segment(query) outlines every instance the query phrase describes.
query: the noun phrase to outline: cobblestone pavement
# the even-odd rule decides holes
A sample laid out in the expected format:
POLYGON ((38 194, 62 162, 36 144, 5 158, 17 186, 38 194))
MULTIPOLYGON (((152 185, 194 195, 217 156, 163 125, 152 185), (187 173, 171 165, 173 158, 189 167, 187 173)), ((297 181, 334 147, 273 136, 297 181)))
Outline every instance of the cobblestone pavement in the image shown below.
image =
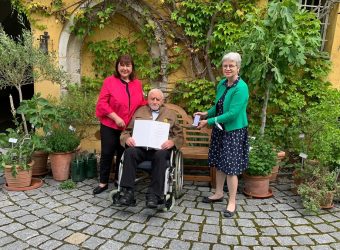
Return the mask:
POLYGON ((271 184, 275 196, 268 199, 254 199, 246 198, 243 194, 238 193, 237 215, 231 219, 224 218, 221 212, 225 205, 224 203, 206 204, 200 202, 203 197, 210 194, 210 188, 200 183, 185 182, 185 195, 180 199, 176 201, 176 206, 169 212, 159 212, 146 208, 144 200, 145 184, 139 184, 137 200, 138 206, 129 208, 113 207, 108 200, 108 191, 94 197, 91 192, 98 182, 94 179, 86 180, 77 184, 77 188, 72 190, 58 190, 59 183, 49 178, 44 178, 45 183, 41 188, 24 192, 8 192, 2 188, 0 192, 0 249, 47 249, 164 249, 272 249, 340 249, 340 207, 338 203, 332 210, 321 212, 317 217, 304 214, 299 198, 290 191, 291 184, 289 180, 282 180, 278 183, 271 184))

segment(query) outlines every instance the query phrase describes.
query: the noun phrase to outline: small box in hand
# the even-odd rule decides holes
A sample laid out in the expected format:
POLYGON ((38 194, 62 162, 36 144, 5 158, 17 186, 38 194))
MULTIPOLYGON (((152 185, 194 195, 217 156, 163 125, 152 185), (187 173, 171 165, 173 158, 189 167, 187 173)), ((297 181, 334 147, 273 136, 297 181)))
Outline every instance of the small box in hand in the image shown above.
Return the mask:
POLYGON ((192 125, 196 127, 199 125, 200 117, 200 115, 195 115, 194 120, 192 125))

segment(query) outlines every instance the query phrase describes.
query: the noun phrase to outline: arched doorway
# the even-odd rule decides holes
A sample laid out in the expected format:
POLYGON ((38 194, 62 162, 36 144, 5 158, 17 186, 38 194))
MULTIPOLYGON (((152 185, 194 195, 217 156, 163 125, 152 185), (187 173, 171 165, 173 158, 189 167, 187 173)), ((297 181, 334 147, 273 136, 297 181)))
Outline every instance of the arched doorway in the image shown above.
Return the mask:
MULTIPOLYGON (((30 25, 27 18, 23 15, 19 15, 17 11, 13 10, 11 4, 10 0, 0 0, 0 6, 1 4, 0 13, 0 23, 6 33, 14 39, 21 35, 24 29, 30 29, 30 25)), ((10 93, 12 95, 15 107, 18 107, 19 103, 19 98, 17 90, 13 88, 7 88, 0 91, 0 105, 1 109, 0 124, 0 132, 3 132, 7 128, 15 126, 12 121, 13 119, 10 108, 9 97, 10 93)), ((32 81, 32 84, 25 85, 22 89, 24 99, 28 99, 32 97, 34 93, 34 86, 32 81)))

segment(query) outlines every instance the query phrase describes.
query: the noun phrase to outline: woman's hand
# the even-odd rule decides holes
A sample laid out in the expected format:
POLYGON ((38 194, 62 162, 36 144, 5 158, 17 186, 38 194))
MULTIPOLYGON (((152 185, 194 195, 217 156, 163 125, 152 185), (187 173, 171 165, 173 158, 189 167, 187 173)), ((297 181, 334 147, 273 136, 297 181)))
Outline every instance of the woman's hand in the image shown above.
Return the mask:
POLYGON ((125 127, 125 123, 123 119, 122 119, 118 116, 116 116, 116 118, 114 120, 117 125, 117 126, 121 127, 125 127))
POLYGON ((196 127, 199 129, 206 127, 208 123, 207 120, 202 120, 198 123, 200 124, 196 127))
POLYGON ((193 115, 193 116, 198 115, 200 115, 202 117, 206 117, 208 113, 206 112, 195 112, 193 115))

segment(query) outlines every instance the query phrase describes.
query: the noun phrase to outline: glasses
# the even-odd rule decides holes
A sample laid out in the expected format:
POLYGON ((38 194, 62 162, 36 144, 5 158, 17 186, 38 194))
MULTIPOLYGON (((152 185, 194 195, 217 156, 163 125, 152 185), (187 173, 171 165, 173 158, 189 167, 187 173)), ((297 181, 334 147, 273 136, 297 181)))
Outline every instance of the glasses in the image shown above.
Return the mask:
POLYGON ((235 65, 222 65, 223 68, 228 69, 226 68, 233 69, 237 66, 235 65))

